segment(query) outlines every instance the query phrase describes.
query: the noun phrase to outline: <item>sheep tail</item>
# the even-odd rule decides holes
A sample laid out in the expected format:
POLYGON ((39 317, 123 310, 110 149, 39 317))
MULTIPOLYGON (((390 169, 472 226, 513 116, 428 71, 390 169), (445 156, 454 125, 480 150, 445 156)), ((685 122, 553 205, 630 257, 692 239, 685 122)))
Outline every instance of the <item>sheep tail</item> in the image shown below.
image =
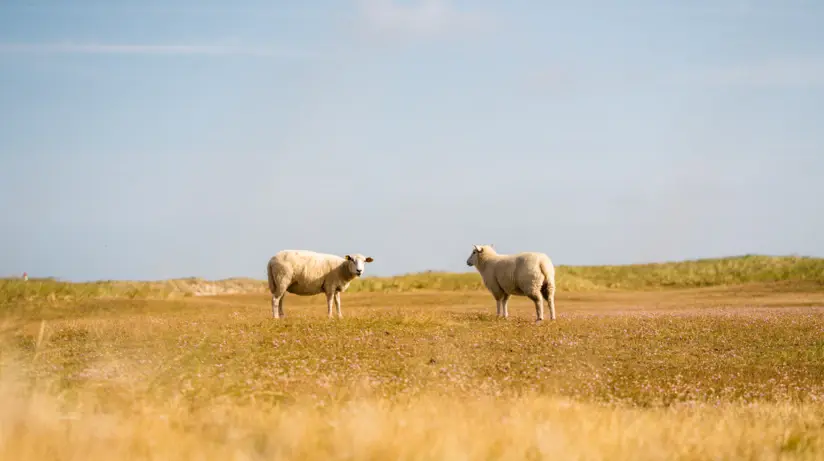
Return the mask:
POLYGON ((272 261, 269 261, 267 265, 267 272, 268 284, 270 292, 273 293, 275 292, 275 283, 273 271, 273 266, 272 261))
POLYGON ((550 287, 554 287, 554 271, 547 267, 547 263, 542 261, 540 264, 540 269, 544 276, 544 281, 542 285, 540 290, 541 294, 544 299, 549 300, 550 296, 550 287))

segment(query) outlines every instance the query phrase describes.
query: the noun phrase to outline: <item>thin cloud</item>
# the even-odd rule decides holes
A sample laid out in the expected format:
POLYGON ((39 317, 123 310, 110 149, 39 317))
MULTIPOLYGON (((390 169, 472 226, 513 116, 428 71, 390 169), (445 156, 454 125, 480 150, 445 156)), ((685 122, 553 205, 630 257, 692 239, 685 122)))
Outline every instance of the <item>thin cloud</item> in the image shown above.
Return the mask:
POLYGON ((396 36, 418 38, 430 38, 458 33, 475 32, 484 30, 492 24, 490 17, 481 13, 460 10, 447 0, 417 0, 409 4, 402 4, 395 0, 357 0, 358 5, 362 19, 372 31, 383 34, 396 36))
POLYGON ((27 43, 0 43, 0 54, 104 54, 127 55, 201 55, 224 56, 245 56, 283 58, 315 58, 320 56, 319 54, 298 50, 240 46, 206 45, 173 45, 169 44, 157 45, 135 44, 97 44, 53 43, 35 44, 27 43))
POLYGON ((555 67, 527 73, 524 82, 530 89, 541 90, 551 89, 553 90, 570 89, 578 82, 573 78, 572 73, 569 68, 555 67))
POLYGON ((824 56, 814 57, 768 59, 757 62, 742 64, 726 67, 713 69, 698 76, 697 80, 701 83, 712 86, 725 86, 758 88, 819 87, 824 86, 824 56))

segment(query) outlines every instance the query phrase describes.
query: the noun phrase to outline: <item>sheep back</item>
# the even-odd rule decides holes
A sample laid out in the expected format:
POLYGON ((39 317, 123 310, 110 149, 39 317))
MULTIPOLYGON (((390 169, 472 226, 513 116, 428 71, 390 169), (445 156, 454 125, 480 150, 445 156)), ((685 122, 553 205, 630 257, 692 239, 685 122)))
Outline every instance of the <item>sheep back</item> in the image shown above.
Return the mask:
POLYGON ((548 256, 542 253, 534 252, 524 252, 512 255, 500 255, 489 261, 490 272, 489 277, 483 277, 485 282, 495 283, 503 292, 513 295, 532 296, 540 296, 542 286, 547 282, 554 285, 554 269, 548 256))
POLYGON ((272 277, 275 286, 281 288, 285 286, 288 292, 299 295, 313 295, 323 292, 330 275, 345 262, 344 258, 336 255, 320 253, 307 250, 282 250, 272 257, 270 262, 272 277))

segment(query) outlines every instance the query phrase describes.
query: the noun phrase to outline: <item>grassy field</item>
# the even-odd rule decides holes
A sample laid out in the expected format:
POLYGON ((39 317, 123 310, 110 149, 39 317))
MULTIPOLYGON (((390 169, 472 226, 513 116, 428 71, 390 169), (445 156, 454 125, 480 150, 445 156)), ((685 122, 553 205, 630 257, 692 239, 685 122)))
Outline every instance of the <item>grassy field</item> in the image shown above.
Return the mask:
POLYGON ((495 303, 471 275, 425 274, 361 281, 356 291, 342 295, 344 320, 327 320, 325 298, 286 296, 285 319, 273 321, 266 294, 251 287, 244 295, 175 296, 135 285, 141 292, 121 294, 51 281, 6 281, 0 292, 0 460, 192 459, 207 460, 308 459, 474 459, 687 460, 710 459, 824 459, 824 281, 820 259, 753 257, 642 266, 566 269, 562 274, 569 289, 558 291, 558 321, 535 325, 531 301, 513 298, 508 322, 495 319, 495 303))

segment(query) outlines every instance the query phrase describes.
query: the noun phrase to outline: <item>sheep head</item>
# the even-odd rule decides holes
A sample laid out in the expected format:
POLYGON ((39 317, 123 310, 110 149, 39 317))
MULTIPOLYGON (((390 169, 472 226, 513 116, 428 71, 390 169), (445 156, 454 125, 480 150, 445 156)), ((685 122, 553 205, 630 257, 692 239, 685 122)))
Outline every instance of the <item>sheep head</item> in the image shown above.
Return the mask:
POLYGON ((477 265, 482 254, 495 254, 493 245, 473 245, 473 250, 466 262, 467 265, 471 267, 477 265))
POLYGON ((371 257, 367 257, 361 254, 347 254, 345 257, 349 272, 356 276, 361 276, 363 273, 365 268, 365 264, 373 262, 374 259, 371 257))

